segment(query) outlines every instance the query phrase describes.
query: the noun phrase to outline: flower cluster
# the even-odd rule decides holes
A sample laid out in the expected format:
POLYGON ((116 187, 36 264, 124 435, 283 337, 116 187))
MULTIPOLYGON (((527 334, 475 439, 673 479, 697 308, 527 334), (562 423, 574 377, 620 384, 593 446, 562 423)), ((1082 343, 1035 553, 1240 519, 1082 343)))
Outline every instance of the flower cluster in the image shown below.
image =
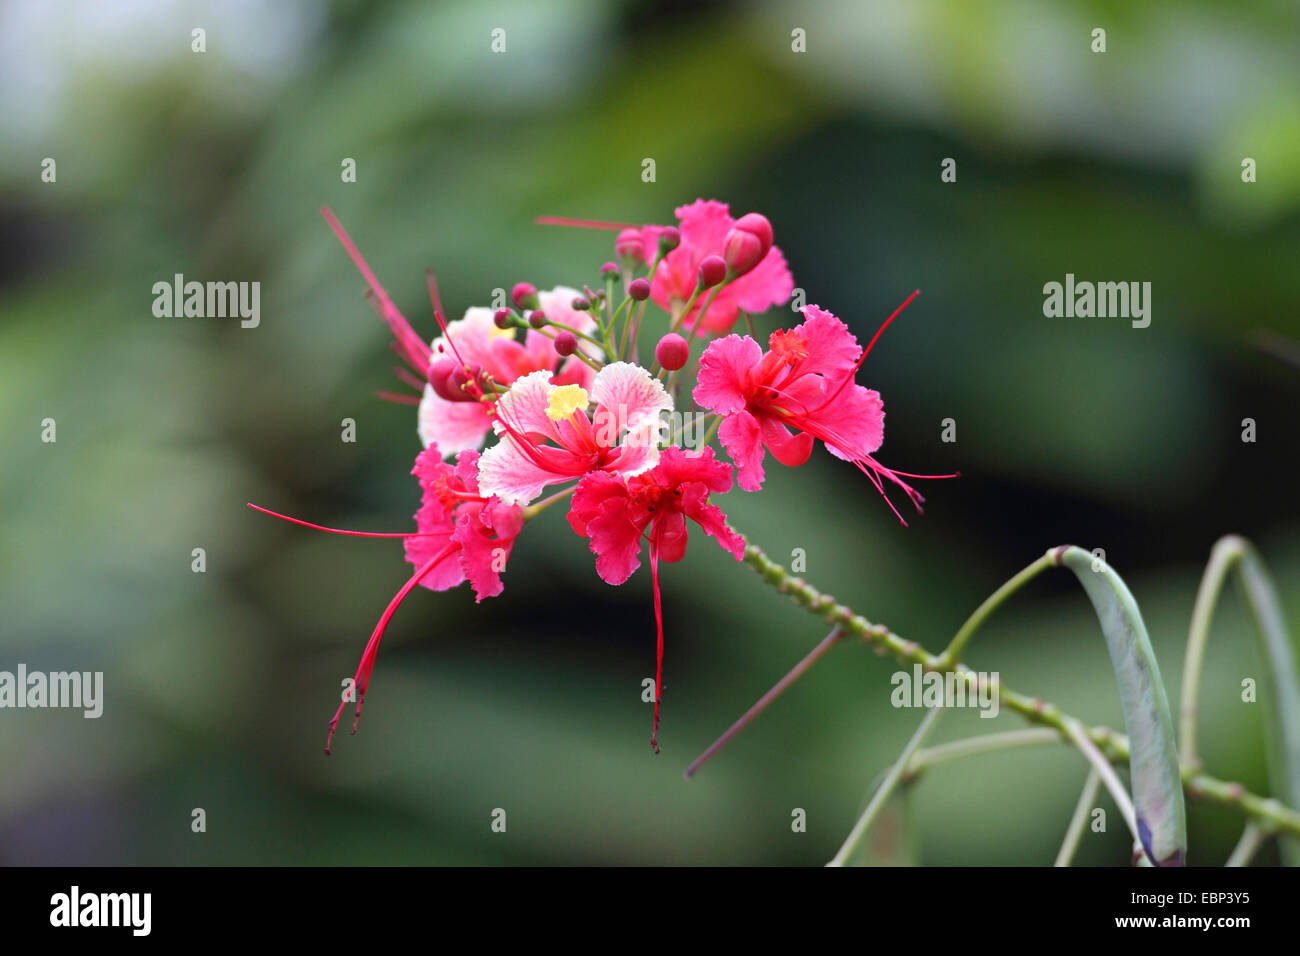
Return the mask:
MULTIPOLYGON (((683 559, 693 525, 739 562, 746 544, 711 498, 738 486, 752 492, 762 488, 766 453, 787 468, 804 464, 820 441, 831 455, 853 463, 885 497, 885 481, 900 486, 919 511, 922 497, 902 479, 921 477, 887 469, 873 458, 883 442, 884 411, 880 394, 854 381, 876 338, 864 349, 843 321, 818 306, 805 307, 799 324, 769 333, 766 350, 755 337, 753 316, 788 301, 795 286, 768 219, 754 212, 734 219, 725 203, 701 200, 676 209, 677 225, 629 225, 549 218, 538 222, 617 230, 614 260, 603 265, 595 287, 538 289, 524 281, 513 286, 509 304, 471 308, 459 320, 447 322, 430 272, 430 297, 441 334, 427 345, 401 314, 332 213, 322 212, 369 286, 369 298, 394 335, 394 349, 410 367, 398 375, 419 394, 385 396, 418 407, 417 433, 424 447, 413 465, 421 495, 415 531, 371 536, 402 538, 413 573, 382 614, 355 673, 356 725, 383 632, 400 603, 417 585, 440 592, 468 582, 478 600, 498 595, 513 544, 527 523, 551 505, 568 501, 568 524, 595 555, 595 572, 610 585, 623 585, 648 557, 657 630, 656 683, 652 745, 657 752, 663 654, 660 564, 683 559), (703 440, 691 447, 669 425, 681 399, 692 399, 709 425, 703 440), (643 361, 639 347, 644 329, 656 342, 643 361), (729 334, 743 316, 750 335, 729 334), (729 461, 719 458, 710 443, 715 434, 729 461), (694 386, 688 389, 688 367, 697 364, 694 386)), ((343 704, 330 722, 330 740, 344 709, 343 704)))

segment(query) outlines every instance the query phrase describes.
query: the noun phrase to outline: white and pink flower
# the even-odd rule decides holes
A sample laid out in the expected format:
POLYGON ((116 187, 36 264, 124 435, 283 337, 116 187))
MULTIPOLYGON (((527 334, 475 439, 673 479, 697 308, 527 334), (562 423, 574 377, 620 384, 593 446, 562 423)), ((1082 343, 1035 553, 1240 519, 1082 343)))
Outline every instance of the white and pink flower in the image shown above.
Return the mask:
POLYGON ((643 368, 625 361, 605 365, 592 379, 590 393, 578 384, 557 385, 541 370, 521 377, 496 401, 492 416, 500 441, 484 453, 479 462, 479 484, 483 495, 496 495, 505 503, 526 504, 538 497, 547 486, 600 471, 630 476, 650 469, 658 462, 663 413, 672 411, 674 402, 661 383, 643 368))

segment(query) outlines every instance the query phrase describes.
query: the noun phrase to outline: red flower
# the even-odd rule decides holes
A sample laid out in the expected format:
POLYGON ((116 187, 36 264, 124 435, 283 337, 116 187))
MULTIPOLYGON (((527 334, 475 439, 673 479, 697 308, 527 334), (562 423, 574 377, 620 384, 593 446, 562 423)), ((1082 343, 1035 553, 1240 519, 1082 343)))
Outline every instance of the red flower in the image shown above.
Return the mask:
MULTIPOLYGON (((419 480, 422 491, 422 506, 416 514, 417 533, 405 536, 406 559, 418 569, 389 603, 367 643, 354 678, 356 705, 353 728, 355 733, 382 637, 395 611, 417 584, 436 591, 448 590, 468 579, 478 600, 500 594, 503 589, 500 574, 524 522, 522 509, 478 494, 477 468, 478 452, 462 451, 454 467, 443 461, 436 445, 431 445, 418 455, 412 472, 419 480)), ((345 699, 330 722, 326 753, 346 705, 345 699)))
POLYGON ((567 517, 576 534, 589 538, 591 551, 597 556, 596 570, 606 582, 617 586, 627 580, 639 566, 642 541, 648 542, 657 630, 656 679, 654 726, 651 742, 657 752, 660 692, 662 684, 663 629, 658 572, 659 559, 674 563, 684 556, 688 538, 688 517, 739 561, 744 557, 744 539, 727 525, 725 514, 708 500, 711 493, 725 493, 732 485, 731 466, 714 459, 712 448, 690 453, 674 446, 663 449, 658 464, 652 470, 625 479, 606 472, 590 472, 579 482, 567 517))
POLYGON ((855 383, 852 379, 866 355, 842 320, 814 305, 803 308, 804 322, 792 329, 772 332, 767 353, 750 336, 729 335, 710 344, 702 355, 694 398, 699 405, 725 416, 717 435, 737 466, 737 483, 746 491, 759 490, 764 479, 763 460, 766 450, 787 467, 802 465, 809 457, 815 440, 821 440, 834 456, 853 462, 868 477, 885 498, 882 477, 902 487, 919 512, 923 498, 901 477, 950 477, 913 475, 887 469, 871 457, 883 444, 884 414, 880 394, 855 383))
MULTIPOLYGON (((435 591, 451 589, 468 579, 478 601, 500 594, 503 588, 500 576, 524 521, 522 508, 480 495, 477 476, 478 452, 461 451, 454 466, 443 461, 436 445, 431 445, 417 456, 412 473, 418 477, 423 501, 416 515, 416 532, 376 533, 329 528, 273 512, 250 503, 250 508, 282 519, 319 530, 351 536, 404 539, 406 559, 418 568, 387 605, 367 643, 353 680, 356 706, 353 728, 355 734, 365 696, 382 638, 395 611, 418 584, 435 591)), ((325 753, 330 753, 330 744, 348 699, 343 701, 330 721, 325 753)))

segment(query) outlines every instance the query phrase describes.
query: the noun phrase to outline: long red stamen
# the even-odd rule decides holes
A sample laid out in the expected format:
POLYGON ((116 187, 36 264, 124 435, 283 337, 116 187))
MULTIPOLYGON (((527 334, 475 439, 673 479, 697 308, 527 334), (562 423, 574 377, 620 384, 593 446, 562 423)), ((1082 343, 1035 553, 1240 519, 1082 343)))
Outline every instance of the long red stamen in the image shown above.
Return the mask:
POLYGON ((853 368, 840 383, 834 392, 813 411, 817 411, 825 407, 839 395, 849 383, 853 382, 857 372, 884 331, 901 312, 919 295, 919 289, 913 292, 901 305, 896 308, 880 327, 875 334, 853 368))
POLYGON ((281 514, 254 504, 250 502, 246 505, 254 510, 285 521, 318 530, 341 535, 382 538, 405 538, 431 536, 446 532, 428 533, 413 532, 399 533, 385 533, 367 532, 332 528, 316 524, 300 519, 281 514))
POLYGON ((394 374, 398 379, 418 392, 423 392, 427 380, 423 380, 413 375, 405 369, 399 366, 393 368, 394 374))
POLYGON ((373 293, 381 307, 381 316, 388 325, 394 336, 406 351, 414 367, 428 369, 430 354, 429 346, 417 335, 385 291, 348 234, 328 207, 321 207, 321 213, 373 293))
MULTIPOLYGON (((445 342, 449 345, 456 360, 460 365, 468 369, 470 367, 460 354, 453 338, 449 332, 434 270, 426 269, 426 280, 430 298, 436 320, 442 333, 445 342)), ((473 397, 481 401, 487 396, 475 377, 466 382, 466 388, 473 397)))
POLYGON ((548 225, 554 225, 605 230, 620 230, 628 228, 639 228, 632 224, 554 216, 540 216, 535 218, 534 223, 548 225))
POLYGON ((376 390, 376 396, 382 400, 398 404, 413 406, 419 406, 421 402, 420 396, 415 396, 381 390, 376 390))
POLYGON ((445 311, 440 296, 437 284, 436 275, 433 269, 429 267, 426 271, 426 281, 435 318, 444 335, 446 335, 445 311))
MULTIPOLYGON (((355 735, 361 712, 365 695, 383 635, 395 611, 424 576, 443 560, 460 548, 459 543, 451 543, 418 569, 391 600, 368 641, 354 678, 353 688, 356 693, 356 709, 352 731, 355 735)), ((343 711, 348 701, 344 700, 329 723, 329 729, 325 751, 328 756, 331 752, 330 745, 343 711)))
POLYGON ((658 566, 658 548, 653 540, 649 549, 657 637, 656 654, 656 675, 653 725, 651 743, 656 754, 661 751, 657 741, 657 733, 659 725, 660 700, 662 687, 662 668, 664 644, 664 636, 658 566))

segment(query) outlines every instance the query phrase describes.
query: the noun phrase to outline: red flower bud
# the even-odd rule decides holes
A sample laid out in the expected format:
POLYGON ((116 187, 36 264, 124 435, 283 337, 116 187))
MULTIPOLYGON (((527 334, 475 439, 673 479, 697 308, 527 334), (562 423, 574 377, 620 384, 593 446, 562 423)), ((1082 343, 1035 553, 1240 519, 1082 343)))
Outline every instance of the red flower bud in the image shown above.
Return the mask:
POLYGON ((724 242, 724 257, 730 274, 734 277, 748 273, 760 263, 772 247, 773 235, 770 223, 762 214, 750 213, 738 219, 726 236, 724 242))
POLYGON ((528 321, 529 325, 536 329, 542 329, 547 323, 547 318, 544 312, 538 310, 530 313, 528 317, 528 321))
POLYGON ((629 297, 636 301, 643 301, 650 296, 651 288, 649 281, 644 278, 637 278, 630 283, 627 290, 629 297))
POLYGON ((601 268, 601 272, 602 276, 607 278, 611 277, 616 278, 620 275, 621 270, 616 263, 611 261, 603 264, 601 268))
POLYGON ((710 288, 722 282, 727 272, 727 263, 722 257, 715 255, 706 256, 701 262, 698 271, 698 281, 701 288, 710 288))
POLYGON ((675 227, 669 227, 665 228, 660 234, 659 239, 659 247, 661 255, 665 255, 672 250, 678 247, 681 242, 681 235, 679 230, 675 227))
POLYGON ((554 346, 557 353, 562 356, 571 356, 577 349, 578 345, 578 341, 576 337, 572 332, 566 330, 562 330, 556 334, 554 341, 554 346))
POLYGON ((512 288, 511 298, 514 304, 520 309, 529 308, 534 308, 538 305, 537 290, 532 284, 525 282, 519 282, 512 288))
POLYGON ((631 267, 636 264, 643 262, 645 258, 645 247, 641 229, 628 228, 621 231, 616 238, 615 250, 618 257, 631 267))
POLYGON ((588 311, 591 307, 591 303, 586 297, 575 297, 571 303, 571 308, 577 311, 588 311))
POLYGON ((749 213, 739 218, 732 227, 753 233, 760 239, 765 253, 773 245, 773 230, 769 220, 763 215, 756 213, 749 213))
POLYGON ((729 274, 733 277, 743 275, 753 270, 763 258, 764 252, 760 239, 752 233, 734 228, 727 233, 724 244, 724 255, 729 274))
POLYGON ((667 333, 661 338, 656 346, 655 353, 656 359, 663 368, 670 371, 675 371, 683 367, 689 359, 689 345, 684 338, 676 333, 667 333))
POLYGON ((512 326, 510 309, 502 308, 495 311, 494 316, 494 323, 497 328, 505 330, 512 326))

